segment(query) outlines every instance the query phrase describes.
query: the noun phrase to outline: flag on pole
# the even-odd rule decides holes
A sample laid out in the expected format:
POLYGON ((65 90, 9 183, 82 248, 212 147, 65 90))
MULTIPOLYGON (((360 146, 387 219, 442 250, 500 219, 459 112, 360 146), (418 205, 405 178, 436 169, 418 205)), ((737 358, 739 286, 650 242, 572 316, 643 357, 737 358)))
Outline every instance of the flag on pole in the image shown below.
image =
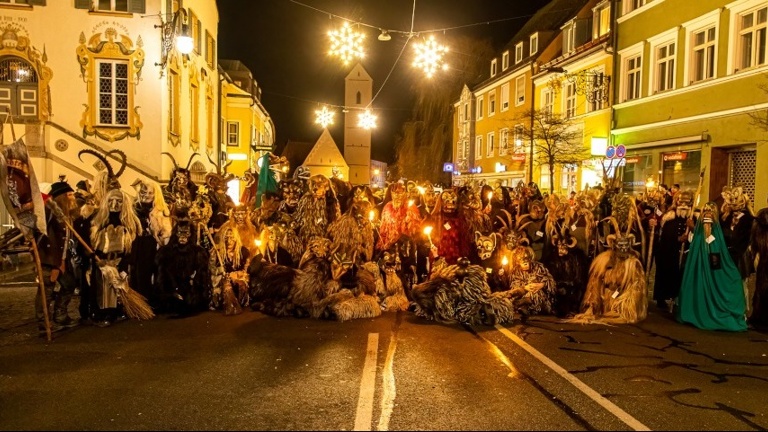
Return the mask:
POLYGON ((16 226, 28 239, 32 238, 34 231, 38 230, 43 233, 47 232, 43 199, 30 159, 28 150, 23 140, 20 138, 9 145, 0 147, 0 193, 3 203, 11 216, 16 226))

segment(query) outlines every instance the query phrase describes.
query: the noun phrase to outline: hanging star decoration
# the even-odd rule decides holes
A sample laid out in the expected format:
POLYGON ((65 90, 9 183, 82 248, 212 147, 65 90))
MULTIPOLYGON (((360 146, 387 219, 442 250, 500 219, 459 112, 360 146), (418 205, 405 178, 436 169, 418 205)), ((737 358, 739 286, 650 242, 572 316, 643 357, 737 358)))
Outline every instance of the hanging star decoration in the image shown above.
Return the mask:
POLYGON ((376 127, 376 117, 367 108, 364 112, 358 115, 358 126, 365 129, 372 129, 376 127))
POLYGON ((436 42, 434 36, 430 36, 426 42, 414 44, 414 47, 416 51, 416 57, 413 63, 413 67, 421 68, 426 74, 428 78, 432 77, 438 68, 446 70, 448 66, 443 61, 444 54, 448 52, 448 48, 436 42))
POLYGON ((323 106, 321 110, 315 110, 316 118, 315 123, 320 125, 324 128, 334 123, 334 117, 335 113, 327 108, 327 106, 323 106))
POLYGON ((345 22, 340 30, 332 30, 328 32, 331 43, 331 47, 329 53, 332 56, 338 56, 346 66, 353 58, 363 58, 364 54, 362 46, 362 41, 364 38, 364 34, 356 32, 352 29, 348 22, 345 22))

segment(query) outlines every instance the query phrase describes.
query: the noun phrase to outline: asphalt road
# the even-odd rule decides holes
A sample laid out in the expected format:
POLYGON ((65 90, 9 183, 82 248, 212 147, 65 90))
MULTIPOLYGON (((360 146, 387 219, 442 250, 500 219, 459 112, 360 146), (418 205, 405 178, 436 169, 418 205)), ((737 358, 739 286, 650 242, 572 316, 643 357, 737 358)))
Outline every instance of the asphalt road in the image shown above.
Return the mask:
POLYGON ((181 320, 163 316, 147 322, 124 321, 107 328, 80 327, 57 333, 51 343, 38 336, 30 305, 34 287, 0 288, 0 429, 7 430, 617 430, 646 429, 683 430, 763 430, 768 428, 768 335, 752 331, 735 334, 703 331, 677 323, 667 314, 652 307, 649 318, 638 325, 608 326, 565 324, 552 317, 533 317, 524 325, 473 328, 432 323, 406 312, 350 322, 276 318, 250 311, 231 317, 214 311, 181 320))

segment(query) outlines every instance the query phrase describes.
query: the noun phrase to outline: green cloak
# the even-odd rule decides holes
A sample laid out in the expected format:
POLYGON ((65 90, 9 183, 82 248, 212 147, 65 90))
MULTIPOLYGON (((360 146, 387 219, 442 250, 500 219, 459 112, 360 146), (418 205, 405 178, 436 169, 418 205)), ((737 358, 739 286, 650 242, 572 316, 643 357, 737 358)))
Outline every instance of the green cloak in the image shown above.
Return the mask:
POLYGON ((677 314, 678 321, 691 324, 699 328, 708 330, 747 331, 745 315, 745 298, 740 273, 729 254, 720 225, 716 222, 712 224, 711 233, 715 240, 707 244, 702 223, 700 219, 696 224, 693 240, 686 259, 682 283, 677 302, 678 307, 677 314), (709 253, 719 253, 721 265, 719 269, 711 269, 709 253))
POLYGON ((270 160, 268 152, 261 157, 261 167, 259 173, 255 204, 255 208, 259 208, 261 205, 261 198, 267 191, 278 193, 278 183, 274 172, 269 168, 270 160))

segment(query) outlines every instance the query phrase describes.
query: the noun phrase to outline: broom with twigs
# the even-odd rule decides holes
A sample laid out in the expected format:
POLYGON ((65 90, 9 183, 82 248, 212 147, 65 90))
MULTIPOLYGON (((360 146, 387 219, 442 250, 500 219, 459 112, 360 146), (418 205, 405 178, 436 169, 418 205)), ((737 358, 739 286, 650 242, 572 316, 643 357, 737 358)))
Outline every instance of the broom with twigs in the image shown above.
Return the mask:
POLYGON ((155 315, 146 298, 141 294, 133 289, 128 285, 127 276, 122 276, 114 266, 106 264, 102 264, 102 260, 97 256, 93 250, 82 238, 72 226, 65 216, 62 210, 54 201, 51 206, 54 214, 58 220, 62 221, 70 232, 94 259, 97 263, 102 273, 105 285, 115 290, 122 302, 126 315, 133 319, 142 320, 148 320, 154 318, 155 315))

